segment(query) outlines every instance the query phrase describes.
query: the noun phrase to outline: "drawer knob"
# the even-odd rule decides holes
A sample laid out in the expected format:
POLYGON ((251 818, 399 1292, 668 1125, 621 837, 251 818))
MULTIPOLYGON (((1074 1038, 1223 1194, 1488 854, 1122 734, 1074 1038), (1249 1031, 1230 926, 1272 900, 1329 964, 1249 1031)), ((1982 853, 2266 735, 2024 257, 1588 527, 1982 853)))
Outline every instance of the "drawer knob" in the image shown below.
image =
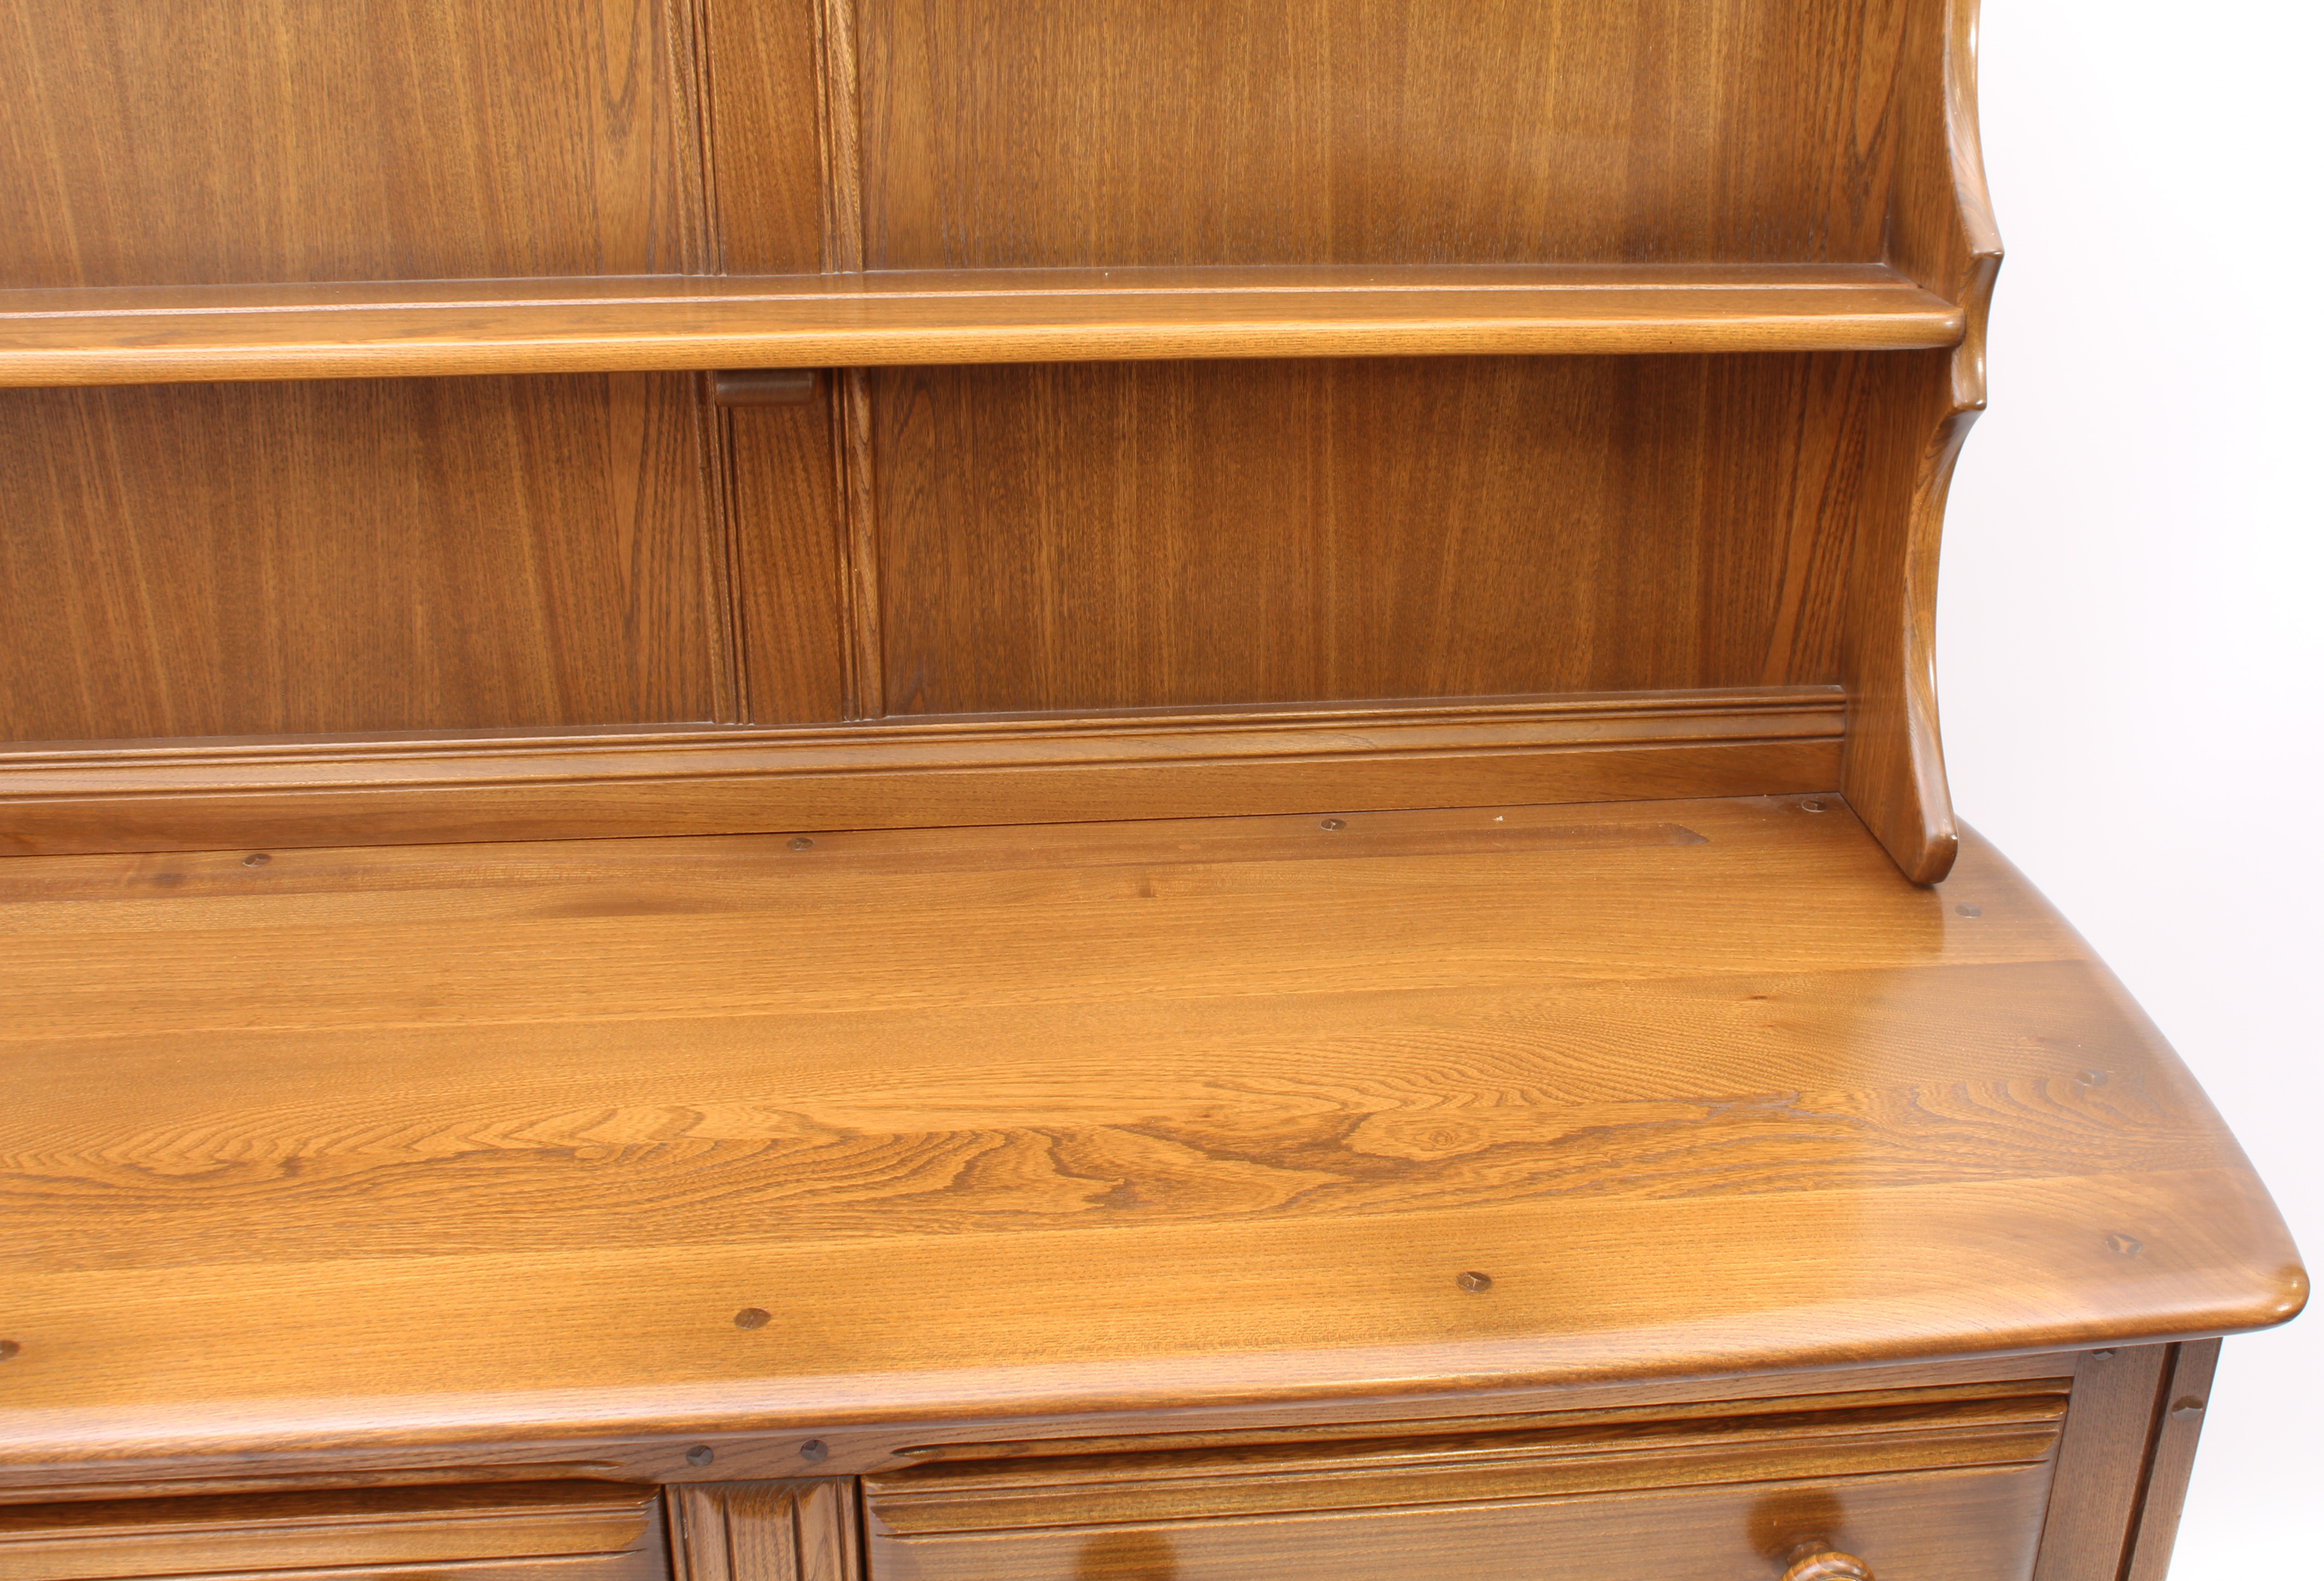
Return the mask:
POLYGON ((1865 1560, 1819 1543, 1807 1545, 1797 1550, 1782 1577, 1782 1581, 1875 1581, 1874 1573, 1865 1560))

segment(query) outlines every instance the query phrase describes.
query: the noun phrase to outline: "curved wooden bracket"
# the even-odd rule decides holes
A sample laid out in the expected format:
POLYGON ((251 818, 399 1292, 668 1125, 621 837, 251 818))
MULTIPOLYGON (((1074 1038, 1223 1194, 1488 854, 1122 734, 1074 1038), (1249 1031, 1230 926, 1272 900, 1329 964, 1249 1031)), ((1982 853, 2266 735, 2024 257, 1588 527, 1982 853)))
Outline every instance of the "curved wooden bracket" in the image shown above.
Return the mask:
POLYGON ((1942 516, 1954 466, 1969 427, 1986 403, 1985 336, 1990 299, 2002 253, 1984 175, 1976 111, 1976 0, 1922 0, 1908 24, 1915 35, 1896 87, 1897 165, 1889 217, 1891 264, 1925 288, 1960 305, 1967 323, 1963 340, 1949 352, 1896 357, 1889 365, 1896 420, 1875 437, 1850 569, 1842 663, 1851 704, 1841 786, 1851 804, 1913 882, 1932 885, 1949 873, 1960 843, 1944 772, 1934 676, 1934 611, 1942 516))

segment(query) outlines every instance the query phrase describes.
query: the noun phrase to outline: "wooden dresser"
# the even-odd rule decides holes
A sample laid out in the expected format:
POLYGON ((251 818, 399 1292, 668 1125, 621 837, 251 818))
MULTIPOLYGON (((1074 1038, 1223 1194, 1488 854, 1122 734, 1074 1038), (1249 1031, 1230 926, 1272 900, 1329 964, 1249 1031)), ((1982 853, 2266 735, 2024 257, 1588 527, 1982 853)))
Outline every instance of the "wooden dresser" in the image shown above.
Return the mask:
POLYGON ((1950 809, 1936 724, 1932 637, 1939 529, 1951 463, 1984 395, 1984 317, 2000 254, 1979 172, 1971 0, 0 0, 0 1581, 2163 1581, 2219 1337, 2294 1316, 2306 1276, 2268 1197, 2186 1070, 2067 924, 1950 809))

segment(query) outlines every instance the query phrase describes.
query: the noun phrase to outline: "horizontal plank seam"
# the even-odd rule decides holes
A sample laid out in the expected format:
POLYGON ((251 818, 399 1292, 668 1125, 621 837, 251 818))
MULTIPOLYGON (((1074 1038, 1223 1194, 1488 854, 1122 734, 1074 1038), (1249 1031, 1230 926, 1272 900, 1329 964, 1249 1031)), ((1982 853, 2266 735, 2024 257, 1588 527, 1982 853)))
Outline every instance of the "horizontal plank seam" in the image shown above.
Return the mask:
POLYGON ((1814 745, 1827 738, 1783 736, 1613 742, 1562 742, 1359 749, 1262 755, 1014 759, 996 761, 750 767, 495 777, 447 776, 392 780, 335 781, 290 780, 264 782, 183 781, 144 786, 110 782, 24 792, 0 791, 0 805, 31 806, 91 800, 120 801, 189 796, 367 795, 441 790, 510 791, 750 780, 843 779, 904 775, 918 777, 975 777, 1046 772, 1065 774, 1098 769, 1146 770, 1259 768, 1371 761, 1420 762, 1616 753, 1683 754, 1713 748, 1814 745))
POLYGON ((656 749, 777 744, 853 745, 915 740, 1108 738, 1406 727, 1545 724, 1563 720, 1750 718, 1775 713, 1827 714, 1830 732, 1839 734, 1847 701, 1840 688, 1831 686, 1677 693, 1651 697, 1618 694, 1502 700, 1455 699, 1438 704, 1411 703, 1132 711, 1060 714, 898 715, 871 722, 703 729, 690 723, 439 735, 408 732, 226 741, 183 738, 126 739, 116 742, 28 742, 0 749, 0 774, 26 764, 50 766, 152 758, 254 760, 360 759, 472 752, 550 753, 635 746, 656 749))

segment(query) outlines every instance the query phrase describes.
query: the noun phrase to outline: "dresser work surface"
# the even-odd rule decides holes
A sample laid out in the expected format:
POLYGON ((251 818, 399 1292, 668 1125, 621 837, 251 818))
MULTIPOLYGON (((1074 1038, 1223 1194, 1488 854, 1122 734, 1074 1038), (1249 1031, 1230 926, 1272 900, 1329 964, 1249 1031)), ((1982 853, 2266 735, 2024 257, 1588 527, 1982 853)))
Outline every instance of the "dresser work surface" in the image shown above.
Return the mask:
POLYGON ((1944 886, 1910 886, 1836 800, 1795 798, 761 838, 23 859, 2 866, 8 1221, 0 1453, 13 1475, 74 1483, 112 1461, 314 1465, 399 1445, 813 1430, 1123 1408, 1268 1403, 1665 1378, 2172 1339, 2276 1322, 2300 1305, 2302 1275, 2263 1191, 2184 1070, 2080 941, 2001 858, 1977 842, 1944 886))
POLYGON ((1953 464, 1986 398, 1986 320, 2002 256, 1976 125, 1977 0, 173 0, 167 7, 0 1, 0 1581, 2163 1581, 2222 1337, 2294 1317, 2307 1278, 2270 1199, 2185 1068, 2066 922, 1952 812, 1936 711, 1935 571, 1953 464))

